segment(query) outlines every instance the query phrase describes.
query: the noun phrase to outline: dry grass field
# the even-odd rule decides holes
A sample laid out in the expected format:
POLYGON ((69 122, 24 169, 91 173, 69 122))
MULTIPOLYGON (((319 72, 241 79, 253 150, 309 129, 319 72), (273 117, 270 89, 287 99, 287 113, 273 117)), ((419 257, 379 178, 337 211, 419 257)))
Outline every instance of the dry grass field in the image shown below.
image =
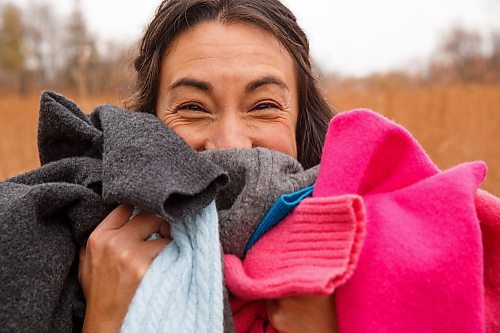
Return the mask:
MULTIPOLYGON (((39 102, 40 96, 36 95, 22 97, 18 96, 0 94, 0 180, 28 171, 39 166, 39 162, 37 148, 37 127, 39 102)), ((118 103, 118 98, 114 97, 101 97, 99 98, 92 98, 84 100, 72 99, 77 102, 84 111, 89 112, 97 105, 107 103, 114 104, 118 103)))
MULTIPOLYGON (((409 129, 440 168, 445 169, 464 161, 483 160, 488 164, 488 177, 482 188, 500 196, 500 86, 456 86, 440 88, 414 88, 386 91, 335 91, 329 93, 329 98, 341 111, 359 107, 369 108, 384 115, 409 129)), ((0 95, 0 180, 39 166, 36 146, 36 133, 39 96, 21 97, 0 95)), ((96 105, 104 103, 118 103, 117 97, 103 97, 75 101, 86 111, 91 111, 96 105)))

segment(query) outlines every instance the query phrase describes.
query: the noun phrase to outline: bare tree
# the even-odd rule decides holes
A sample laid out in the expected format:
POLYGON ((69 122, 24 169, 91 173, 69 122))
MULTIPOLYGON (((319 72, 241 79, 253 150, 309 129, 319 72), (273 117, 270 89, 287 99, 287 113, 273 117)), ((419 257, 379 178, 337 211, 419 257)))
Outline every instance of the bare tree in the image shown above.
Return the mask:
POLYGON ((89 65, 88 75, 89 93, 94 94, 110 93, 113 95, 127 96, 131 91, 135 73, 132 68, 131 59, 132 51, 130 45, 125 45, 114 42, 108 42, 103 45, 103 50, 98 61, 91 61, 89 65))
POLYGON ((456 75, 458 80, 462 82, 476 82, 481 81, 485 74, 486 68, 484 61, 483 46, 483 38, 478 32, 467 30, 461 27, 454 27, 451 31, 445 38, 440 48, 440 50, 445 61, 452 71, 452 74, 456 75))
POLYGON ((12 4, 7 4, 0 8, 0 75, 0 82, 5 86, 10 87, 14 86, 17 91, 22 93, 26 91, 25 82, 25 66, 24 31, 22 20, 22 12, 18 7, 12 4))
POLYGON ((99 61, 99 56, 97 52, 96 41, 94 37, 89 33, 82 13, 77 1, 75 7, 67 22, 65 29, 66 35, 64 39, 64 47, 65 69, 64 74, 68 80, 67 83, 71 88, 74 88, 81 97, 87 95, 89 89, 88 72, 91 63, 99 61))
POLYGON ((130 46, 110 42, 101 46, 101 53, 97 46, 99 41, 89 32, 82 12, 76 0, 73 12, 66 18, 58 16, 54 9, 48 2, 32 1, 22 8, 14 5, 0 5, 0 90, 27 92, 29 88, 46 89, 53 89, 65 92, 72 91, 83 97, 89 94, 126 94, 130 89, 133 73, 130 66, 130 46))
POLYGON ((64 61, 59 55, 61 47, 60 25, 60 21, 55 14, 52 6, 48 3, 31 2, 26 9, 26 19, 24 24, 26 28, 26 33, 25 40, 27 55, 27 62, 35 77, 39 87, 46 88, 50 81, 63 66, 64 61))

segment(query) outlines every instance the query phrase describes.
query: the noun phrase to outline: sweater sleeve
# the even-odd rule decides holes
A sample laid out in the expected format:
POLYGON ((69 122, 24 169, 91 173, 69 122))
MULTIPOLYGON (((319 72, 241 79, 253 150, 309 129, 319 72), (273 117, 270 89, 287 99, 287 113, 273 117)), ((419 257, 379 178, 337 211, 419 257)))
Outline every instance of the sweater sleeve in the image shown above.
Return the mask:
POLYGON ((251 248, 243 262, 234 255, 226 255, 224 260, 226 284, 235 295, 247 299, 276 298, 295 295, 310 294, 324 295, 332 293, 335 288, 347 280, 355 268, 365 233, 365 218, 363 200, 355 194, 322 198, 306 198, 279 225, 272 229, 251 248))

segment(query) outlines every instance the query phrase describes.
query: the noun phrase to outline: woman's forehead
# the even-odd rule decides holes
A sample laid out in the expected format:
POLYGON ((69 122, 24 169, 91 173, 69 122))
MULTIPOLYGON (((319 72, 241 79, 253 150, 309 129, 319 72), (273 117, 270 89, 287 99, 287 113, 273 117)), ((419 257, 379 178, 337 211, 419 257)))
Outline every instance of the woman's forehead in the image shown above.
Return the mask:
POLYGON ((169 47, 171 49, 181 46, 184 48, 195 48, 202 45, 215 47, 223 49, 229 49, 236 47, 248 48, 258 46, 275 49, 279 52, 286 52, 276 37, 270 32, 253 24, 241 22, 229 23, 223 23, 215 21, 209 21, 200 23, 183 31, 177 36, 169 47))
POLYGON ((212 79, 214 75, 232 80, 246 77, 250 79, 264 75, 277 77, 284 81, 295 80, 294 62, 287 51, 271 33, 254 25, 242 23, 226 24, 215 22, 208 22, 199 24, 181 33, 174 41, 165 55, 162 64, 162 76, 172 82, 185 77, 189 77, 194 75, 212 79))

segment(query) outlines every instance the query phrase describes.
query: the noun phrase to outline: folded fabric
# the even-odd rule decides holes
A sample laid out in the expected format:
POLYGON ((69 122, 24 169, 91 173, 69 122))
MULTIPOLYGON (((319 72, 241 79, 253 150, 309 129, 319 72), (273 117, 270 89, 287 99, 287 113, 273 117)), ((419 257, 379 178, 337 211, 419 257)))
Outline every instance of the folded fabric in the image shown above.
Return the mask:
POLYGON ((477 215, 480 221, 482 236, 484 263, 485 308, 486 316, 486 332, 491 333, 500 332, 500 199, 485 191, 479 190, 476 194, 475 199, 475 203, 477 215))
POLYGON ((249 300, 268 299, 295 295, 316 294, 329 294, 352 274, 358 258, 364 235, 365 214, 362 200, 359 196, 347 195, 343 196, 318 198, 306 198, 284 219, 251 248, 244 261, 232 255, 224 255, 226 285, 234 296, 249 300))
POLYGON ((79 246, 84 245, 89 234, 118 203, 129 203, 143 210, 151 211, 170 221, 179 221, 205 207, 215 199, 217 189, 227 181, 225 173, 216 165, 198 154, 154 116, 129 112, 110 106, 100 106, 88 117, 73 103, 54 93, 44 93, 41 100, 39 134, 39 152, 43 167, 0 183, 0 332, 68 332, 81 330, 85 307, 82 293, 77 280, 78 260, 76 254, 79 246))
POLYGON ((214 198, 218 188, 227 183, 227 175, 216 165, 198 154, 170 129, 153 115, 127 111, 113 106, 105 105, 98 107, 87 117, 77 105, 60 95, 49 92, 42 94, 38 134, 38 148, 42 165, 67 158, 85 156, 102 160, 102 196, 108 202, 128 202, 143 210, 153 212, 172 222, 179 220, 208 205, 214 198))
POLYGON ((299 204, 303 200, 311 195, 313 190, 313 185, 300 190, 282 195, 278 199, 266 214, 262 222, 257 227, 245 247, 245 256, 248 251, 255 243, 259 239, 268 231, 277 224, 299 204))
POLYGON ((121 333, 149 332, 153 333, 162 332, 201 332, 223 332, 223 305, 221 253, 218 231, 218 219, 214 202, 199 213, 188 217, 182 222, 170 224, 173 241, 163 249, 148 269, 132 300, 121 329, 121 333))
MULTIPOLYGON (((485 174, 484 163, 468 163, 441 173, 412 136, 401 127, 368 110, 356 110, 338 115, 332 120, 327 134, 318 176, 311 199, 306 199, 285 219, 256 242, 243 262, 232 256, 225 256, 225 276, 228 289, 240 298, 232 301, 233 310, 239 310, 235 318, 236 332, 250 332, 274 331, 266 325, 265 309, 250 300, 262 298, 274 298, 303 293, 318 294, 331 293, 335 287, 339 331, 346 333, 381 332, 484 332, 483 271, 481 236, 474 204, 474 196, 485 174), (326 200, 347 195, 361 197, 366 209, 366 235, 356 268, 356 256, 346 248, 343 257, 353 264, 344 266, 343 272, 317 264, 299 275, 283 274, 278 284, 275 276, 286 266, 288 257, 293 258, 292 263, 328 258, 322 242, 312 253, 306 246, 297 251, 290 251, 287 239, 297 237, 295 233, 282 230, 279 238, 273 236, 273 232, 290 220, 311 200, 326 200), (330 284, 314 279, 315 271, 320 276, 336 273, 340 277, 330 284), (300 280, 312 283, 306 287, 295 282, 300 280), (345 282, 353 270, 351 278, 345 282)), ((309 232, 314 234, 322 231, 314 222, 309 224, 309 232)))

